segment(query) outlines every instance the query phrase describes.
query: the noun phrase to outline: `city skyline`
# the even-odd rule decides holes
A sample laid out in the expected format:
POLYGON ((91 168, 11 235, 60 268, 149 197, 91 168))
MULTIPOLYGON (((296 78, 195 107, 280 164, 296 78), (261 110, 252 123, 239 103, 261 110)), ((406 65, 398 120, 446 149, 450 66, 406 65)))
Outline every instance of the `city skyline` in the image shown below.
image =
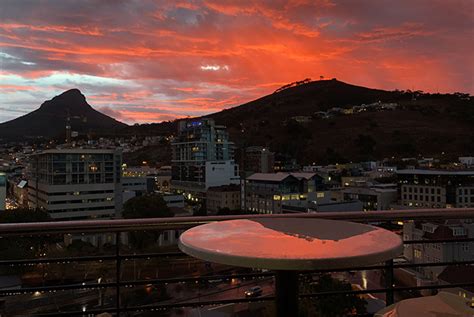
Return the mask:
POLYGON ((199 116, 242 104, 272 92, 284 84, 309 77, 314 80, 334 77, 353 84, 384 89, 411 89, 432 92, 474 92, 473 74, 474 65, 469 53, 473 47, 473 6, 471 1, 364 1, 324 1, 247 2, 237 1, 128 2, 90 1, 78 2, 68 1, 39 3, 35 1, 5 1, 2 5, 0 29, 0 73, 1 85, 0 123, 12 119, 35 109, 44 101, 70 88, 80 88, 94 108, 127 123, 160 121, 189 116, 199 116))

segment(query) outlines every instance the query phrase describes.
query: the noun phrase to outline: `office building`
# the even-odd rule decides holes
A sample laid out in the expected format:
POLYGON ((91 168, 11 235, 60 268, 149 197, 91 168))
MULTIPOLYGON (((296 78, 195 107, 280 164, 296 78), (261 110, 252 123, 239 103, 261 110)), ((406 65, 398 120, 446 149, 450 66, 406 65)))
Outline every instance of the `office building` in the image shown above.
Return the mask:
POLYGON ((122 194, 121 171, 122 155, 121 150, 109 149, 89 149, 74 148, 70 149, 58 149, 48 150, 32 155, 30 165, 28 184, 28 198, 30 207, 43 209, 47 211, 53 219, 69 220, 119 217, 122 207, 122 194))
POLYGON ((171 189, 180 193, 184 193, 188 199, 197 200, 201 200, 205 199, 205 193, 209 187, 234 184, 240 184, 238 165, 234 161, 234 144, 230 142, 226 128, 215 124, 214 120, 210 119, 200 119, 202 120, 184 121, 179 121, 178 135, 172 144, 172 166, 171 189))
POLYGON ((242 209, 260 213, 283 213, 283 206, 291 201, 308 201, 308 194, 317 191, 322 190, 322 178, 314 173, 303 173, 305 172, 293 173, 280 172, 276 173, 256 173, 246 178, 242 185, 242 209))
POLYGON ((429 208, 474 207, 474 171, 444 170, 429 170, 413 169, 411 170, 400 170, 396 172, 398 179, 400 195, 401 205, 412 208, 429 208))
POLYGON ((377 185, 370 185, 362 187, 346 187, 342 189, 343 200, 348 201, 353 200, 357 200, 362 202, 363 210, 366 211, 383 210, 387 210, 391 209, 391 204, 397 203, 398 196, 398 192, 395 184, 381 184, 377 185))

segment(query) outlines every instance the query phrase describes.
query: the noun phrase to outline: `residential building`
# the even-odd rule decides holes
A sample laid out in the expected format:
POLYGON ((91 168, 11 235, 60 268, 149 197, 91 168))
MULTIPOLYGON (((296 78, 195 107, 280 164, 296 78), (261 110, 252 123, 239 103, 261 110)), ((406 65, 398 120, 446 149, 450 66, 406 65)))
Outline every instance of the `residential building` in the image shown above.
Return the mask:
POLYGON ((6 176, 4 173, 0 173, 0 211, 4 211, 6 208, 6 191, 7 181, 6 176))
MULTIPOLYGON (((415 244, 405 245, 404 255, 411 263, 440 262, 446 262, 467 261, 474 260, 474 242, 463 242, 461 243, 437 243, 415 244)), ((470 223, 463 221, 455 221, 443 222, 439 221, 421 222, 408 221, 404 223, 403 232, 403 236, 404 240, 434 240, 447 239, 470 238, 474 237, 474 223, 470 223)), ((445 266, 438 266, 436 267, 421 267, 417 268, 417 272, 424 278, 436 281, 440 273, 444 270, 445 266)))
POLYGON ((398 179, 401 205, 412 208, 427 208, 474 207, 474 171, 462 170, 432 170, 412 169, 410 170, 400 170, 396 172, 398 179))
POLYGON ((206 195, 206 204, 207 212, 212 214, 217 212, 222 209, 227 209, 231 211, 240 210, 240 185, 224 185, 220 186, 212 187, 208 188, 206 195))
POLYGON ((40 208, 46 210, 53 219, 71 220, 76 219, 107 218, 119 217, 122 209, 122 192, 121 171, 122 155, 121 150, 113 149, 95 149, 70 148, 47 150, 31 155, 30 167, 28 179, 28 199, 30 208, 40 208))
MULTIPOLYGON (((462 170, 436 170, 411 169, 397 171, 400 204, 407 208, 436 208, 469 207, 474 206, 474 171, 462 170)), ((403 225, 404 240, 422 240, 468 238, 474 237, 474 225, 471 220, 459 220, 455 221, 416 221, 405 221, 403 225)), ((474 242, 458 242, 456 243, 433 243, 405 245, 404 255, 411 263, 438 262, 453 262, 474 259, 474 242)), ((431 284, 439 280, 445 266, 436 267, 421 267, 416 270, 417 285, 431 284)))
POLYGON ((186 121, 184 120, 179 122, 178 135, 172 144, 172 166, 171 189, 179 193, 184 193, 188 198, 196 200, 204 200, 208 187, 235 184, 239 184, 240 180, 238 166, 234 161, 234 144, 229 139, 225 126, 216 125, 213 119, 202 119, 200 120, 186 121))

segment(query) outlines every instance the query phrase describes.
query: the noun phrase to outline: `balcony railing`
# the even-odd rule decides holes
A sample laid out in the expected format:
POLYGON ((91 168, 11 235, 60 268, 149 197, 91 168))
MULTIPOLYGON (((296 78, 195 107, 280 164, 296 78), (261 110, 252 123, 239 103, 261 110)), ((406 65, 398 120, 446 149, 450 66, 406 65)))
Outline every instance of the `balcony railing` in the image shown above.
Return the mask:
MULTIPOLYGON (((137 279, 123 279, 122 272, 124 265, 132 261, 152 259, 174 259, 187 256, 178 251, 142 253, 138 254, 121 251, 121 240, 123 232, 177 230, 184 230, 207 222, 237 219, 267 218, 285 218, 289 217, 330 219, 369 223, 386 224, 400 221, 423 220, 474 219, 474 208, 462 209, 425 209, 394 211, 352 212, 339 212, 263 215, 187 217, 143 219, 96 220, 80 221, 59 221, 53 222, 0 224, 0 237, 44 237, 68 234, 75 235, 105 233, 114 235, 114 240, 111 244, 112 250, 110 254, 57 257, 41 257, 29 259, 0 260, 0 267, 36 266, 54 264, 87 263, 113 263, 115 279, 95 282, 86 279, 69 283, 0 290, 0 297, 7 301, 11 296, 57 292, 63 291, 96 290, 100 293, 114 291, 114 300, 108 305, 84 309, 76 309, 35 314, 35 316, 93 316, 100 313, 107 312, 117 316, 130 312, 165 311, 187 307, 198 307, 257 302, 267 302, 274 301, 275 297, 271 295, 262 297, 207 300, 196 300, 138 305, 123 304, 122 295, 127 288, 174 284, 188 284, 207 283, 214 280, 224 281, 236 279, 247 280, 267 279, 274 276, 274 272, 238 272, 218 274, 201 274, 196 276, 137 279)), ((451 288, 474 287, 474 282, 467 281, 466 283, 416 286, 394 286, 394 269, 432 267, 438 267, 452 265, 474 265, 473 259, 467 261, 445 262, 407 263, 398 264, 391 261, 378 265, 362 267, 349 267, 336 270, 317 270, 309 272, 301 272, 302 277, 314 273, 377 270, 385 272, 385 287, 346 291, 338 291, 319 293, 305 293, 299 295, 301 300, 338 295, 355 295, 385 293, 386 304, 394 303, 394 293, 451 288)), ((474 242, 474 238, 451 238, 434 240, 414 240, 404 241, 404 245, 419 244, 474 242)))

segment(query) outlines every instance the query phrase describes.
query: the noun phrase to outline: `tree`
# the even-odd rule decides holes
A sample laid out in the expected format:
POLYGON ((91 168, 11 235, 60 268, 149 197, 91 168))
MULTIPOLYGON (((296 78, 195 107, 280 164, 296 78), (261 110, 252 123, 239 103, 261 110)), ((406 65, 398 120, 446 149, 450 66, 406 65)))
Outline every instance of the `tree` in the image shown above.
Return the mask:
POLYGON ((51 220, 51 219, 48 213, 42 210, 38 209, 38 210, 23 208, 17 208, 19 209, 10 210, 0 213, 0 223, 17 223, 38 222, 42 222, 51 220))
POLYGON ((194 216, 207 216, 207 209, 205 204, 203 203, 200 204, 194 207, 200 207, 198 208, 194 208, 193 215, 194 216))
MULTIPOLYGON (((321 296, 311 302, 310 306, 305 308, 311 316, 326 317, 335 317, 351 315, 353 313, 362 314, 366 312, 366 301, 357 296, 352 294, 346 295, 335 295, 321 296)), ((319 278, 318 282, 309 285, 310 292, 319 293, 338 291, 351 291, 352 287, 350 283, 332 278, 330 274, 322 274, 319 278)))
MULTIPOLYGON (((45 248, 47 243, 52 239, 44 236, 29 237, 17 236, 5 236, 0 238, 0 250, 2 250, 2 255, 3 259, 24 259, 33 258, 42 253, 45 248)), ((38 222, 50 221, 50 217, 48 213, 39 209, 37 210, 22 208, 18 208, 20 209, 8 210, 0 213, 0 223, 15 223, 38 222)))
MULTIPOLYGON (((140 218, 152 218, 173 217, 174 213, 169 208, 161 195, 153 194, 149 194, 143 196, 135 197, 129 200, 124 204, 124 208, 122 214, 123 218, 131 219, 140 218)), ((142 231, 130 232, 129 236, 130 242, 135 248, 142 249, 155 245, 155 244, 162 232, 154 231, 142 231)))
POLYGON ((142 218, 150 218, 173 217, 174 214, 169 208, 161 195, 155 194, 146 195, 135 197, 127 201, 124 205, 122 214, 123 218, 129 219, 142 218))

